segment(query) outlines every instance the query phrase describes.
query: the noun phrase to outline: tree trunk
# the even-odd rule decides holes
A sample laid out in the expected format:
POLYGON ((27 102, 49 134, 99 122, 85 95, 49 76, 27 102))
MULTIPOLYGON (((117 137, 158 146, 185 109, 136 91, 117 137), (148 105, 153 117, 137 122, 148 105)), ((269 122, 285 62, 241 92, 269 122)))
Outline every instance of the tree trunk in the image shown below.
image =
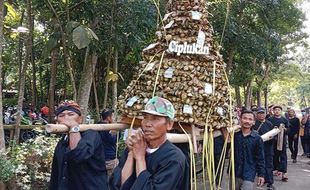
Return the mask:
POLYGON ((267 87, 265 88, 264 89, 264 97, 265 103, 264 101, 265 109, 269 108, 268 107, 268 87, 267 87))
MULTIPOLYGON (((31 61, 31 43, 32 45, 31 38, 31 33, 27 34, 26 35, 26 51, 25 60, 23 64, 22 63, 22 68, 19 83, 19 90, 18 103, 17 112, 16 125, 19 126, 21 123, 21 114, 23 106, 23 102, 24 96, 25 86, 26 72, 28 65, 31 61)), ((31 0, 27 0, 27 13, 28 27, 30 28, 32 25, 32 13, 31 6, 32 8, 31 0)), ((19 141, 20 131, 19 127, 16 128, 14 138, 17 144, 19 141)))
MULTIPOLYGON (((57 20, 61 34, 61 40, 63 48, 63 52, 65 57, 66 65, 67 65, 73 91, 73 100, 77 100, 77 93, 76 84, 73 72, 72 62, 71 57, 71 53, 68 49, 68 39, 67 35, 63 29, 62 24, 57 13, 51 3, 50 0, 47 0, 50 8, 54 14, 57 20)), ((67 22, 69 22, 69 14, 67 11, 67 22)), ((65 2, 68 3, 68 1, 65 2)))
MULTIPOLYGON (((117 101, 118 93, 117 88, 118 84, 118 80, 114 81, 113 80, 112 87, 112 108, 115 112, 116 114, 117 112, 117 101)), ((116 74, 118 73, 118 51, 119 50, 115 49, 115 53, 113 65, 113 73, 116 74)))
POLYGON ((54 119, 53 116, 54 115, 55 95, 56 78, 57 68, 57 49, 54 49, 51 53, 51 60, 52 58, 51 67, 51 74, 49 88, 49 96, 48 100, 49 110, 49 115, 48 117, 49 123, 52 123, 54 119))
POLYGON ((258 89, 257 94, 257 106, 260 107, 262 106, 262 100, 261 93, 260 89, 258 89))
POLYGON ((63 50, 65 57, 66 62, 69 72, 71 83, 73 91, 73 100, 77 101, 77 92, 75 79, 74 77, 72 63, 71 58, 71 54, 68 50, 66 40, 67 42, 66 36, 65 38, 65 34, 61 35, 63 36, 62 38, 63 50))
POLYGON ((100 119, 100 110, 99 105, 97 92, 96 85, 95 75, 95 71, 92 72, 94 73, 93 80, 93 84, 94 96, 95 100, 96 114, 96 120, 99 121, 100 119))
MULTIPOLYGON (((22 35, 18 35, 18 39, 17 52, 18 52, 17 61, 19 65, 19 71, 18 69, 19 75, 17 76, 21 76, 21 75, 23 60, 23 40, 21 36, 22 35)), ((19 24, 21 27, 23 24, 25 10, 22 10, 21 17, 19 24)), ((17 86, 20 86, 19 82, 18 80, 17 86)))
POLYGON ((104 99, 103 108, 105 109, 107 106, 108 97, 109 87, 109 83, 108 76, 110 68, 111 61, 112 57, 112 48, 110 48, 109 55, 108 54, 108 59, 107 63, 108 63, 106 71, 105 86, 105 90, 104 99))
POLYGON ((90 60, 89 51, 89 45, 86 49, 84 64, 81 78, 80 83, 78 97, 78 102, 81 108, 81 112, 83 117, 83 122, 85 119, 85 117, 87 113, 89 99, 91 87, 92 86, 93 74, 93 69, 96 65, 98 57, 97 56, 94 51, 93 53, 90 60))
POLYGON ((36 73, 36 66, 34 60, 33 43, 33 36, 34 26, 33 21, 34 23, 34 18, 32 14, 31 15, 31 20, 29 28, 30 40, 31 44, 30 45, 31 52, 30 53, 30 60, 32 67, 32 105, 35 109, 37 106, 37 90, 36 73))
MULTIPOLYGON (((107 76, 108 76, 109 71, 110 69, 111 63, 114 47, 111 42, 112 41, 114 40, 114 17, 116 2, 117 1, 113 0, 113 6, 111 10, 111 23, 110 32, 111 40, 108 47, 109 53, 107 61, 107 71, 106 69, 107 76)), ((105 109, 107 106, 109 87, 109 82, 107 77, 106 77, 105 86, 105 90, 104 101, 103 108, 105 109)))
POLYGON ((4 183, 2 182, 0 182, 0 190, 6 190, 6 187, 4 183))
POLYGON ((248 81, 246 89, 245 98, 245 107, 248 109, 252 108, 251 107, 252 91, 252 80, 248 81))
MULTIPOLYGON (((5 152, 5 138, 3 126, 3 113, 2 96, 2 83, 3 79, 4 78, 0 77, 0 153, 5 152)), ((3 35, 4 17, 3 13, 4 7, 4 0, 0 0, 0 73, 2 73, 2 66, 3 64, 2 59, 2 55, 4 44, 3 35)), ((0 187, 1 189, 1 185, 0 183, 0 187)))
POLYGON ((48 92, 46 95, 45 92, 43 90, 43 82, 44 82, 42 74, 42 65, 40 65, 39 68, 39 80, 40 92, 40 96, 39 101, 42 103, 47 103, 44 98, 47 98, 48 100, 48 92))
POLYGON ((228 51, 228 61, 226 69, 226 73, 229 74, 232 68, 233 62, 233 54, 234 52, 232 48, 231 47, 228 51))
POLYGON ((241 98, 240 87, 239 86, 235 86, 235 90, 236 98, 237 107, 242 107, 242 102, 241 98))

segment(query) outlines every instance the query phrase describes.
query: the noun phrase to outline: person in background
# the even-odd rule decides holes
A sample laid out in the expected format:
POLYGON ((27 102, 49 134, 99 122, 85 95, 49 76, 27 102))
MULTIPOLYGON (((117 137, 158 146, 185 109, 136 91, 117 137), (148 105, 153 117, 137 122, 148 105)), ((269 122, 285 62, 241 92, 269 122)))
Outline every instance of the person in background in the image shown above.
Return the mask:
POLYGON ((302 157, 303 156, 308 156, 306 155, 307 149, 306 144, 306 142, 307 144, 306 139, 307 141, 304 129, 304 126, 303 121, 306 115, 307 115, 305 110, 301 110, 302 115, 302 119, 301 124, 299 136, 300 136, 301 143, 303 151, 302 157))
POLYGON ((288 117, 290 125, 289 126, 288 135, 288 139, 289 147, 291 154, 291 158, 293 159, 293 163, 295 163, 297 162, 298 148, 299 130, 300 128, 300 120, 296 117, 296 113, 295 112, 292 108, 288 110, 288 117))
POLYGON ((58 124, 66 125, 69 129, 68 133, 60 139, 56 147, 52 163, 51 180, 50 178, 49 190, 108 190, 107 175, 106 173, 104 149, 99 133, 97 131, 89 130, 81 132, 79 126, 82 122, 82 119, 80 107, 75 101, 66 101, 61 103, 55 111, 56 119, 58 124))
POLYGON ((273 116, 274 113, 273 110, 274 105, 270 105, 269 107, 268 105, 268 114, 266 115, 266 119, 267 119, 272 116, 273 116))
POLYGON ((305 114, 301 122, 304 128, 304 132, 305 144, 306 155, 309 159, 310 157, 310 112, 309 114, 305 114))
POLYGON ((252 128, 255 122, 255 118, 253 112, 249 110, 246 110, 241 113, 240 125, 241 123, 241 130, 235 134, 234 138, 235 152, 234 150, 235 156, 235 171, 236 181, 235 186, 236 190, 254 190, 254 181, 257 174, 257 185, 260 187, 264 185, 265 167, 264 148, 264 144, 262 139, 257 132, 253 131, 252 128))
POLYGON ((256 117, 258 109, 259 108, 255 105, 252 105, 251 107, 251 111, 254 113, 255 117, 256 117))
POLYGON ((288 178, 286 174, 287 172, 287 154, 286 150, 287 140, 287 131, 289 127, 289 123, 287 119, 286 118, 282 116, 282 107, 280 106, 274 106, 273 109, 274 115, 267 119, 276 127, 281 127, 279 126, 284 125, 284 131, 283 136, 277 135, 274 142, 275 143, 274 148, 274 153, 275 151, 273 162, 274 160, 274 170, 276 175, 282 177, 282 181, 288 181, 288 178), (277 141, 278 143, 278 138, 282 138, 283 139, 282 148, 278 150, 277 141))
POLYGON ((49 113, 49 109, 46 104, 43 104, 42 108, 40 110, 42 114, 42 117, 47 118, 49 113))
MULTIPOLYGON (((117 137, 117 133, 118 132, 110 130, 112 131, 100 131, 99 133, 101 137, 102 141, 104 145, 104 150, 106 162, 106 165, 108 176, 111 176, 112 173, 114 168, 118 165, 119 162, 117 158, 116 151, 117 137)), ((104 109, 101 113, 101 119, 99 122, 99 124, 106 124, 113 123, 113 114, 114 110, 110 109, 104 109)))
MULTIPOLYGON (((274 184, 273 175, 273 166, 274 146, 274 142, 272 138, 271 140, 264 142, 265 165, 265 182, 267 185, 267 190, 269 190, 274 189, 273 182, 274 184)), ((261 136, 266 133, 270 131, 274 128, 273 124, 269 121, 265 119, 266 117, 266 112, 264 108, 258 108, 257 112, 255 125, 253 126, 253 130, 257 131, 259 134, 261 136)))

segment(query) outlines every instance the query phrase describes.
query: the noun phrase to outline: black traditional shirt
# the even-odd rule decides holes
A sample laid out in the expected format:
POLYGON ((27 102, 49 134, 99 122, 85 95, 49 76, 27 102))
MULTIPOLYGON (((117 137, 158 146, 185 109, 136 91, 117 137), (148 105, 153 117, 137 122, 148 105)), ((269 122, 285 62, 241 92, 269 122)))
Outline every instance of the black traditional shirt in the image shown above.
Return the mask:
POLYGON ((254 182, 254 181, 256 174, 260 177, 264 177, 265 171, 264 147, 264 146, 261 138, 257 132, 253 131, 248 135, 244 137, 242 131, 238 131, 234 136, 234 144, 235 148, 234 152, 235 156, 235 173, 236 177, 243 179, 245 181, 249 181, 254 182))
POLYGON ((289 130, 288 134, 289 136, 293 136, 297 134, 299 134, 300 124, 300 120, 296 117, 292 118, 290 118, 289 121, 290 127, 289 125, 289 130))
POLYGON ((163 145, 160 146, 158 150, 150 154, 146 155, 146 163, 147 169, 143 171, 137 177, 135 172, 126 180, 121 187, 121 177, 122 169, 127 159, 128 154, 128 150, 125 150, 124 154, 121 160, 119 165, 115 168, 110 180, 110 190, 117 190, 119 189, 124 190, 149 190, 153 189, 164 190, 189 190, 190 186, 189 173, 189 166, 184 154, 183 155, 182 151, 170 142, 166 141, 163 145))
POLYGON ((107 176, 106 171, 104 152, 103 145, 99 133, 95 131, 91 130, 86 131, 81 133, 81 138, 76 148, 71 150, 70 150, 68 141, 67 136, 62 138, 58 143, 55 150, 52 166, 52 170, 50 183, 49 188, 51 190, 108 190, 107 176))

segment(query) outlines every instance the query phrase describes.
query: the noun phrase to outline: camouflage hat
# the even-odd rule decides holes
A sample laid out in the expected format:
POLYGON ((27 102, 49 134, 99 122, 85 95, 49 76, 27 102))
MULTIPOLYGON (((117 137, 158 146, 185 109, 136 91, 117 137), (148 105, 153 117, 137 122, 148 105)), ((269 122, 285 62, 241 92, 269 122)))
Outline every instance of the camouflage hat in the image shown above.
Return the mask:
POLYGON ((171 102, 166 99, 159 97, 156 96, 149 100, 145 106, 145 109, 140 112, 151 114, 154 115, 167 117, 174 120, 175 110, 171 102))

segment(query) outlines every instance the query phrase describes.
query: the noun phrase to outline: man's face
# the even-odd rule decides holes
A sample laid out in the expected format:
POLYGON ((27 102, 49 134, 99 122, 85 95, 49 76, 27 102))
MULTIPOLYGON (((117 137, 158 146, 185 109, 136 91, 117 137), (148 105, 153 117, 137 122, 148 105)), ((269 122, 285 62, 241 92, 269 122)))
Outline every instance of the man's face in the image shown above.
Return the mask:
POLYGON ((274 114, 273 106, 272 108, 271 106, 268 110, 269 114, 272 114, 270 115, 274 114))
POLYGON ((241 117, 240 124, 241 122, 241 127, 244 128, 251 128, 254 124, 255 120, 254 119, 254 115, 251 113, 244 113, 241 117))
POLYGON ((76 113, 72 111, 64 110, 66 111, 64 111, 57 116, 57 122, 60 124, 65 124, 69 122, 69 123, 73 125, 73 123, 79 124, 82 123, 82 117, 80 116, 76 113))
POLYGON ((259 112, 258 114, 257 112, 256 118, 261 121, 265 119, 266 117, 266 116, 265 112, 259 112))
POLYGON ((274 111, 274 115, 277 116, 281 116, 282 114, 282 110, 279 108, 275 108, 274 111))
POLYGON ((172 121, 168 121, 165 117, 152 115, 150 114, 145 114, 143 119, 141 123, 143 132, 144 132, 144 136, 147 142, 148 142, 160 139, 161 138, 167 133, 167 130, 171 130, 173 123, 172 121))
POLYGON ((113 121, 113 119, 112 114, 110 115, 105 119, 109 122, 107 123, 112 123, 113 121))
POLYGON ((294 117, 295 115, 295 114, 294 110, 288 110, 288 113, 289 117, 294 117))

